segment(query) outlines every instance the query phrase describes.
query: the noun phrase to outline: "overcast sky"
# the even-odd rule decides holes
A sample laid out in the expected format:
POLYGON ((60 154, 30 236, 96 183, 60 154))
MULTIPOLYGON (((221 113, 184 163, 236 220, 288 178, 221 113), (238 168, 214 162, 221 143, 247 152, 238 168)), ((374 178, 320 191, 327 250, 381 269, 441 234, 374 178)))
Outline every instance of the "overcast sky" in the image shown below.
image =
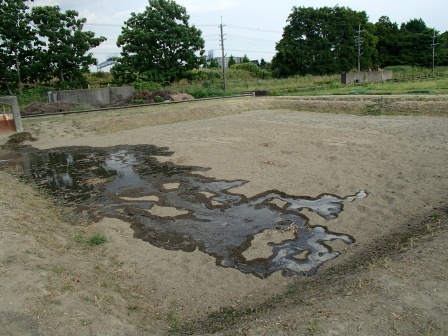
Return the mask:
MULTIPOLYGON (((227 56, 242 56, 246 54, 250 59, 264 59, 269 62, 275 54, 275 43, 280 40, 288 16, 292 11, 293 6, 318 7, 333 7, 337 5, 347 7, 357 11, 365 11, 369 17, 369 21, 374 23, 382 16, 388 16, 392 22, 403 23, 415 18, 422 18, 428 26, 442 32, 448 31, 448 0, 379 0, 375 1, 357 0, 302 0, 298 1, 286 0, 176 0, 177 3, 185 7, 190 17, 190 23, 203 31, 206 52, 213 49, 217 56, 221 56, 219 37, 219 26, 221 22, 225 25, 224 29, 225 39, 224 44, 227 56)), ((84 29, 93 31, 99 36, 105 36, 108 40, 92 51, 100 63, 110 56, 119 55, 120 50, 116 45, 117 36, 121 33, 121 26, 130 16, 131 12, 142 13, 149 1, 145 0, 34 0, 31 6, 59 5, 63 11, 70 9, 78 11, 80 16, 88 20, 84 29)))

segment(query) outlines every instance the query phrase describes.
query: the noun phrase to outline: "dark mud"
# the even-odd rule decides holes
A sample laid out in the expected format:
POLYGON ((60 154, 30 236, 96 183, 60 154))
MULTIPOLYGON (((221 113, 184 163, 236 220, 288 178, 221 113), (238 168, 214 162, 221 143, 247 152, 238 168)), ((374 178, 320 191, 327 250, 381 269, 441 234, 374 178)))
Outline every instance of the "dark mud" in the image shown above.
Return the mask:
POLYGON ((24 175, 46 190, 59 200, 76 205, 78 211, 86 213, 96 221, 104 217, 118 218, 130 223, 136 237, 164 249, 190 251, 199 250, 214 257, 218 266, 235 268, 245 273, 250 273, 260 277, 266 277, 277 271, 286 276, 298 274, 312 275, 325 262, 338 256, 339 252, 333 250, 324 242, 338 239, 348 244, 354 242, 353 238, 347 235, 329 232, 324 226, 312 226, 308 218, 300 211, 307 209, 328 220, 336 218, 343 209, 345 204, 368 195, 363 191, 344 197, 328 194, 312 197, 289 195, 276 190, 271 190, 250 198, 231 190, 248 182, 243 180, 228 181, 206 178, 194 172, 208 170, 200 167, 182 166, 159 162, 156 156, 169 156, 173 153, 167 149, 149 145, 107 147, 106 148, 72 147, 40 150, 25 146, 18 150, 19 156, 0 157, 0 165, 12 167, 20 166, 24 175), (295 236, 278 244, 269 243, 273 253, 269 257, 246 260, 243 254, 249 247, 255 235, 267 229, 288 230, 292 228, 295 236))

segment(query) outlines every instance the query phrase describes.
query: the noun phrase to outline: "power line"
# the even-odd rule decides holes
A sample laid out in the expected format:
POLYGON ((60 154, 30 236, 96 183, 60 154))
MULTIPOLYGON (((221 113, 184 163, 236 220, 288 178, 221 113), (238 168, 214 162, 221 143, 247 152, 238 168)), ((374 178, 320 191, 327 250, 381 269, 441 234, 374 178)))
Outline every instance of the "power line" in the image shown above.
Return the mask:
POLYGON ((257 31, 262 32, 275 33, 282 34, 282 32, 278 31, 268 30, 257 28, 251 27, 247 27, 236 25, 228 25, 229 28, 245 30, 257 31))
POLYGON ((274 43, 278 41, 276 41, 268 40, 255 38, 251 37, 243 36, 229 34, 226 36, 232 37, 237 39, 241 39, 253 41, 261 42, 274 43))
MULTIPOLYGON (((118 27, 122 27, 124 24, 126 22, 123 22, 123 24, 115 24, 97 23, 89 23, 87 22, 83 24, 85 25, 98 26, 103 26, 118 27)), ((193 25, 196 27, 217 27, 217 25, 215 24, 207 24, 203 25, 193 25)))
POLYGON ((276 52, 261 51, 245 50, 228 49, 227 49, 227 51, 231 51, 246 52, 260 53, 264 53, 275 54, 276 52))
POLYGON ((103 26, 118 27, 122 27, 122 25, 116 24, 109 24, 93 23, 87 23, 87 22, 83 25, 98 26, 103 26))

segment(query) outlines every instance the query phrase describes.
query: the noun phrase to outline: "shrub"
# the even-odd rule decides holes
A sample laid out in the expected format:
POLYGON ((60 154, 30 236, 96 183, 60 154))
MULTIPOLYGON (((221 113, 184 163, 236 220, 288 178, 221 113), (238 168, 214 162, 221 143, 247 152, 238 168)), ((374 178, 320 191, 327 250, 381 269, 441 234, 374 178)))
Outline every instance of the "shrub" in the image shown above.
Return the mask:
POLYGON ((131 84, 137 92, 148 91, 162 90, 162 86, 160 84, 153 82, 148 81, 144 81, 140 79, 137 79, 137 80, 131 83, 131 84))
POLYGON ((244 63, 231 65, 231 69, 240 70, 244 70, 249 72, 255 75, 258 75, 261 71, 259 67, 255 64, 250 62, 246 62, 244 63))

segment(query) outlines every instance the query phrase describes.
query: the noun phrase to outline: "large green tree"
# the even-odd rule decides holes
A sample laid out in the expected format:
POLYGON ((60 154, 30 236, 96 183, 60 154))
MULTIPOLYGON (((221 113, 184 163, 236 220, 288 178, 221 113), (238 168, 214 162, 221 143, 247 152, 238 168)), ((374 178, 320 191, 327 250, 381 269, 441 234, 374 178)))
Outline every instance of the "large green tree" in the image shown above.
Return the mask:
POLYGON ((414 19, 402 24, 400 28, 400 59, 402 64, 403 64, 430 68, 432 64, 432 48, 434 32, 434 29, 428 28, 422 19, 414 19))
POLYGON ((198 67, 206 61, 203 56, 204 41, 201 36, 201 31, 194 26, 189 24, 189 16, 185 8, 170 0, 149 0, 148 5, 143 13, 131 13, 131 17, 125 22, 122 32, 117 41, 117 46, 122 47, 122 52, 118 64, 113 67, 112 71, 114 78, 122 82, 132 82, 138 77, 148 81, 161 82, 170 82, 182 78, 188 71, 198 67))
POLYGON ((78 17, 78 12, 71 10, 61 12, 59 6, 45 6, 41 7, 33 7, 31 13, 31 18, 37 30, 37 33, 44 44, 43 48, 36 54, 35 60, 35 68, 41 78, 46 79, 57 77, 60 82, 70 81, 68 82, 78 81, 83 79, 82 73, 88 66, 97 64, 97 61, 89 51, 98 46, 107 39, 104 37, 95 37, 95 33, 82 30, 87 19, 78 17))
POLYGON ((361 64, 363 68, 377 65, 377 56, 376 47, 377 39, 374 35, 374 26, 368 23, 368 18, 366 12, 357 12, 345 7, 336 6, 319 8, 305 7, 293 7, 293 11, 289 16, 282 38, 276 45, 277 52, 272 61, 272 68, 276 70, 280 76, 301 75, 311 74, 315 75, 330 74, 347 71, 356 68, 358 51, 355 41, 360 24, 362 28, 361 41, 361 49, 362 53, 361 64))
POLYGON ((445 33, 439 35, 435 42, 437 43, 436 56, 436 65, 444 66, 448 66, 448 31, 443 32, 445 33))
POLYGON ((32 28, 29 24, 29 19, 26 12, 28 8, 26 1, 18 0, 0 0, 0 77, 4 86, 12 95, 12 90, 9 85, 10 82, 15 81, 17 85, 17 90, 20 92, 22 88, 22 68, 29 63, 33 52, 33 46, 36 42, 36 38, 32 28))
POLYGON ((397 65, 401 64, 400 56, 401 52, 400 43, 400 30, 397 23, 394 23, 390 21, 389 17, 385 16, 381 16, 375 26, 375 33, 378 38, 377 51, 378 49, 379 64, 383 67, 391 65, 397 65))

